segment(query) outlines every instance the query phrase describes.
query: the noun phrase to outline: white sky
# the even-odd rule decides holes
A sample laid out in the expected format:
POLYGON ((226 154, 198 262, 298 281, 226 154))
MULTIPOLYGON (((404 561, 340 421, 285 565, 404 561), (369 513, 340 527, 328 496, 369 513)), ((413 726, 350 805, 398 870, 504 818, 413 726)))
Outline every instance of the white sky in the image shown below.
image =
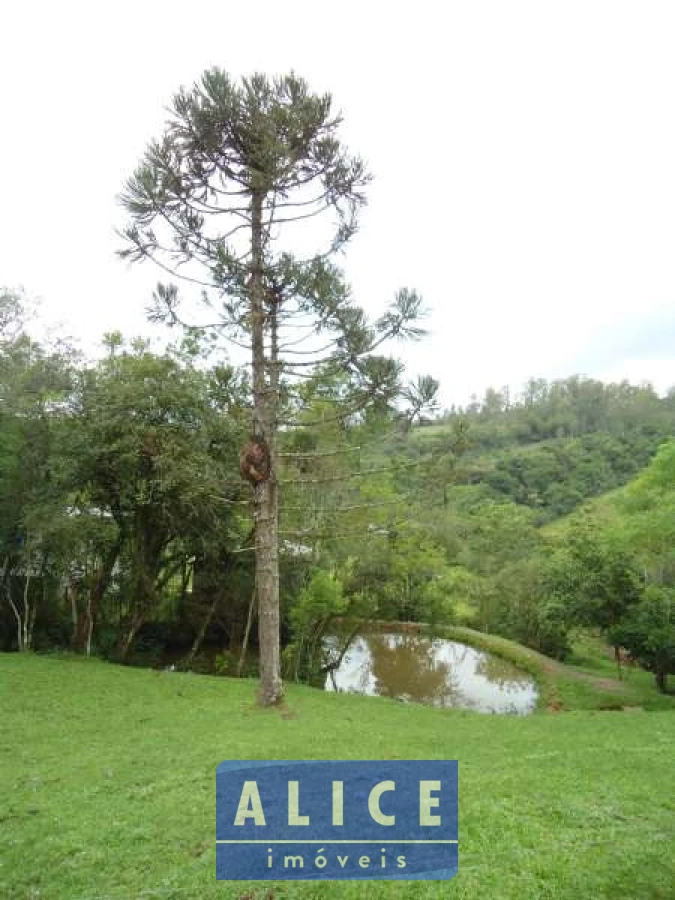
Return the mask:
POLYGON ((461 402, 490 385, 520 387, 528 376, 561 377, 578 372, 601 378, 650 380, 662 391, 675 382, 675 2, 602 0, 415 3, 227 2, 41 3, 5 0, 0 11, 0 285, 21 286, 41 298, 44 317, 59 321, 90 353, 104 331, 117 328, 129 336, 151 333, 143 311, 161 271, 127 266, 113 256, 119 245, 112 229, 124 221, 115 199, 150 139, 160 134, 169 100, 180 85, 193 83, 207 66, 218 65, 233 74, 298 72, 318 91, 330 90, 345 116, 344 138, 367 162, 375 177, 359 233, 348 249, 345 266, 357 301, 375 315, 401 285, 418 288, 431 310, 425 342, 396 350, 414 372, 428 372, 441 380, 443 405, 461 402))

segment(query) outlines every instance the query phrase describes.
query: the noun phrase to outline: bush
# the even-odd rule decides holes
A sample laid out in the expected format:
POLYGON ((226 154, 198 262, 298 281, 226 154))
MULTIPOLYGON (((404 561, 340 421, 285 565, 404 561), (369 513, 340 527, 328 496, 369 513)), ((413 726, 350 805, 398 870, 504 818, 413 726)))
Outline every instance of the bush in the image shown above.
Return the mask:
POLYGON ((231 676, 236 674, 237 663, 232 653, 228 651, 223 651, 215 657, 215 674, 221 676, 231 676))

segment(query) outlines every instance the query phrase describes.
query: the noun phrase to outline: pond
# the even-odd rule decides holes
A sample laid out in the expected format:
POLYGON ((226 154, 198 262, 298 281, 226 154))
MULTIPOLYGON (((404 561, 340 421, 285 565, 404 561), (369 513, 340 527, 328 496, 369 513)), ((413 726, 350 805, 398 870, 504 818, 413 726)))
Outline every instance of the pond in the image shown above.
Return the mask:
MULTIPOLYGON (((359 636, 352 642, 339 667, 327 674, 324 690, 376 695, 441 707, 457 707, 488 713, 524 715, 533 711, 537 700, 537 689, 531 677, 511 663, 487 652, 453 641, 410 633, 375 633, 359 636)), ((335 637, 325 639, 329 657, 337 655, 338 641, 335 637)))

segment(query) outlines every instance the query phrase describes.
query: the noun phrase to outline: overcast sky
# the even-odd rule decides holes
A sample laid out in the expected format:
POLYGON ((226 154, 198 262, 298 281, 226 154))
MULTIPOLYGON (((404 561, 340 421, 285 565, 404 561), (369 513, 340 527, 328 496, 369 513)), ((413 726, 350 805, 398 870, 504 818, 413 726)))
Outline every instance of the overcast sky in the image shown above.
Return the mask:
POLYGON ((123 223, 116 197, 150 139, 160 134, 169 100, 181 84, 191 85, 206 67, 217 65, 238 76, 258 69, 276 75, 292 68, 318 91, 330 90, 345 119, 343 135, 350 148, 364 157, 375 177, 360 229, 344 262, 357 301, 375 315, 401 285, 418 288, 430 309, 428 337, 418 346, 394 348, 413 373, 428 372, 442 381, 442 404, 461 403, 490 385, 519 388, 528 376, 552 378, 581 373, 605 379, 650 380, 662 391, 675 382, 675 2, 600 0, 394 3, 228 2, 41 3, 4 0, 0 12, 0 285, 19 286, 41 299, 43 316, 64 326, 91 353, 105 330, 117 328, 129 336, 151 333, 143 312, 160 271, 119 262, 114 227, 123 223))

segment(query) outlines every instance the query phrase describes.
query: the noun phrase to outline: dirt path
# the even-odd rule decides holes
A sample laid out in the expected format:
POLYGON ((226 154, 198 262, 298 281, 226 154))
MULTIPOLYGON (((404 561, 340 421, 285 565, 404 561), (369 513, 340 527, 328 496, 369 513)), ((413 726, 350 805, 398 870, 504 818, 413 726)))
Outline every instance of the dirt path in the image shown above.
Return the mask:
POLYGON ((580 681, 584 681, 601 691, 610 692, 622 691, 623 692, 632 690, 631 686, 625 681, 612 678, 606 678, 592 675, 579 670, 571 666, 560 663, 546 657, 540 656, 540 665, 545 672, 552 674, 557 674, 572 678, 580 681))

